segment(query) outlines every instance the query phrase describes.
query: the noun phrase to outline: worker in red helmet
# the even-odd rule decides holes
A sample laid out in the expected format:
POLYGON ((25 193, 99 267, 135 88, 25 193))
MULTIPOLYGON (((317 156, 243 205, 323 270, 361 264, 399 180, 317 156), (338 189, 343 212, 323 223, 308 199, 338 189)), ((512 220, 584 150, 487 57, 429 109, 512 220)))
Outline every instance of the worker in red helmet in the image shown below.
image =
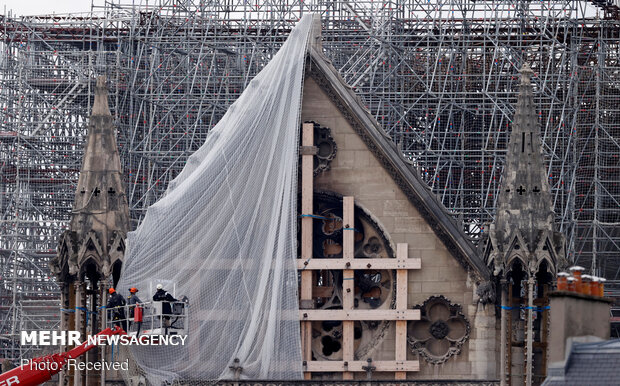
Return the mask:
POLYGON ((114 288, 110 288, 108 291, 111 296, 110 297, 107 304, 106 308, 110 309, 111 308, 119 307, 120 306, 124 306, 126 303, 123 297, 119 294, 118 294, 114 288))
MULTIPOLYGON (((129 314, 130 318, 134 318, 135 314, 135 309, 139 307, 142 302, 138 296, 136 295, 139 290, 135 287, 131 287, 129 290, 130 295, 127 298, 127 302, 129 306, 129 314)), ((140 317, 140 321, 136 321, 137 325, 137 335, 138 337, 141 329, 142 322, 140 317)), ((131 329, 131 324, 129 326, 131 329)))
POLYGON ((118 294, 114 288, 110 288, 108 291, 111 296, 110 297, 106 306, 106 308, 108 311, 108 318, 115 321, 120 321, 113 324, 116 326, 121 326, 126 332, 126 327, 124 307, 126 304, 125 300, 122 295, 118 294))
POLYGON ((134 305, 142 302, 137 295, 138 294, 136 293, 140 291, 135 287, 133 287, 129 289, 130 294, 128 297, 127 303, 130 305, 134 305))

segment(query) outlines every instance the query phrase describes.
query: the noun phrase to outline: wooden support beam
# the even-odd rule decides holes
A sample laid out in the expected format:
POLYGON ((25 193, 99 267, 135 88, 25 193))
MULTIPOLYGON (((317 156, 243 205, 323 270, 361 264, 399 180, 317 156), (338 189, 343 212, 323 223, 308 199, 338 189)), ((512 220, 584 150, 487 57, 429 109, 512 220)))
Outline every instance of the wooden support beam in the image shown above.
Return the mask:
MULTIPOLYGON (((318 321, 335 321, 342 320, 346 321, 367 320, 419 320, 420 315, 420 311, 412 309, 407 310, 383 309, 357 309, 348 311, 339 309, 313 309, 303 310, 295 311, 282 311, 282 320, 318 321)), ((229 309, 221 309, 217 310, 201 310, 193 311, 192 315, 198 320, 203 321, 231 321, 230 316, 233 310, 229 309)))
POLYGON ((416 320, 420 320, 420 310, 416 310, 412 309, 408 310, 380 309, 368 310, 300 310, 300 320, 319 321, 336 321, 340 320, 345 321, 370 320, 402 320, 400 321, 416 320))
MULTIPOLYGON (((376 270, 384 269, 388 270, 403 269, 421 269, 421 260, 417 258, 408 259, 404 261, 396 258, 355 258, 349 262, 348 267, 343 259, 335 258, 314 258, 303 260, 301 258, 297 260, 297 269, 303 273, 304 271, 323 270, 342 270, 346 269, 359 270, 371 269, 376 270)), ((238 267, 231 268, 231 259, 213 259, 210 263, 210 268, 224 271, 234 269, 244 269, 249 270, 254 268, 249 264, 238 267)), ((201 261, 197 259, 195 260, 187 260, 187 264, 197 264, 201 261)), ((269 269, 274 269, 276 265, 272 265, 269 269)))
MULTIPOLYGON (((343 200, 343 262, 349 266, 354 259, 354 229, 355 224, 354 219, 354 198, 350 196, 345 196, 343 200)), ((343 321, 343 360, 346 362, 352 362, 354 358, 354 319, 344 318, 338 318, 343 321)), ((343 272, 343 312, 353 312, 354 308, 354 269, 345 269, 343 272)), ((343 380, 348 380, 353 379, 353 373, 346 371, 343 374, 343 380)))
POLYGON ((354 271, 350 267, 354 260, 354 201, 353 197, 348 196, 343 198, 343 258, 341 264, 344 263, 346 269, 343 270, 343 306, 344 310, 353 310, 354 306, 354 271))
MULTIPOLYGON (((311 244, 306 255, 304 251, 304 230, 302 226, 302 258, 298 262, 298 267, 302 272, 302 287, 304 282, 304 274, 316 270, 343 270, 343 310, 334 310, 300 309, 299 314, 302 325, 311 325, 311 321, 343 321, 342 344, 343 361, 311 361, 311 351, 306 355, 304 350, 304 377, 309 380, 311 372, 342 372, 343 380, 353 380, 353 372, 364 372, 368 361, 355 361, 354 344, 354 322, 360 320, 396 320, 396 360, 371 362, 377 372, 394 372, 396 380, 406 379, 407 371, 419 371, 419 361, 407 361, 407 320, 420 320, 420 310, 407 309, 408 281, 408 269, 421 269, 421 259, 408 259, 408 244, 397 244, 397 259, 376 259, 354 258, 354 197, 343 197, 343 259, 311 259, 311 244), (364 270, 367 269, 396 269, 396 309, 383 309, 363 310, 354 308, 354 270, 364 270)), ((333 288, 313 285, 311 289, 310 298, 330 294, 333 288)), ((302 338, 303 347, 311 346, 311 327, 310 335, 302 338)), ((305 214, 310 214, 310 211, 301 211, 305 214)), ((304 293, 302 288, 302 300, 304 293)))
MULTIPOLYGON (((314 166, 313 155, 309 153, 302 155, 301 180, 302 195, 301 200, 301 210, 302 214, 313 214, 313 170, 314 166)), ((312 257, 313 233, 313 226, 312 217, 303 217, 301 220, 301 259, 304 261, 312 257)), ((313 270, 301 271, 300 308, 313 308, 313 298, 312 294, 313 284, 313 270)), ((312 326, 310 321, 304 321, 301 323, 302 345, 302 356, 304 361, 311 361, 312 357, 312 326)), ((302 146, 309 147, 314 145, 314 123, 304 123, 302 127, 302 146)), ((307 372, 303 375, 305 379, 311 379, 311 374, 307 372)))
MULTIPOLYGON (((407 310, 408 285, 408 272, 406 268, 397 267, 396 278, 396 310, 407 310)), ((398 243, 397 246, 397 261, 407 261, 408 251, 408 245, 405 243, 398 243)), ((409 259, 412 260, 417 260, 419 265, 419 259, 409 259)), ((403 264, 403 267, 407 265, 408 264, 403 264)), ((385 260, 383 259, 376 259, 379 260, 385 260)), ((420 266, 416 264, 418 268, 420 266)))
MULTIPOLYGON (((396 310, 407 310, 408 280, 408 273, 407 269, 397 269, 396 276, 396 310)), ((397 361, 406 361, 407 357, 407 321, 399 320, 396 323, 395 351, 395 357, 397 361)), ((399 243, 397 246, 397 260, 406 261, 408 254, 408 245, 405 243, 399 243)), ((395 379, 400 380, 406 379, 406 371, 395 371, 395 379)))
MULTIPOLYGON (((347 358, 347 361, 352 361, 354 357, 354 321, 348 320, 343 320, 343 358, 347 358)), ((343 380, 353 380, 353 374, 345 369, 343 367, 343 380)))
MULTIPOLYGON (((311 361, 313 362, 308 362, 304 371, 309 372, 338 372, 342 371, 351 372, 365 372, 363 367, 368 365, 368 361, 311 361)), ((419 361, 415 360, 409 361, 373 361, 372 366, 376 367, 376 372, 396 372, 419 371, 419 361)))
POLYGON ((298 269, 303 270, 331 270, 350 269, 354 270, 375 269, 397 269, 404 270, 421 268, 421 259, 417 258, 406 259, 374 258, 355 258, 351 260, 322 258, 313 258, 309 260, 298 259, 298 269))
MULTIPOLYGON (((313 210, 313 155, 302 155, 302 195, 301 210, 302 214, 312 214, 313 210)), ((301 220, 301 260, 304 261, 312 257, 313 239, 313 217, 303 217, 301 220)), ((312 272, 307 272, 303 271, 301 274, 301 297, 302 303, 312 301, 312 272)), ((313 133, 314 125, 311 123, 303 123, 302 146, 313 146, 313 133)), ((302 304, 302 308, 309 308, 306 304, 302 304)))

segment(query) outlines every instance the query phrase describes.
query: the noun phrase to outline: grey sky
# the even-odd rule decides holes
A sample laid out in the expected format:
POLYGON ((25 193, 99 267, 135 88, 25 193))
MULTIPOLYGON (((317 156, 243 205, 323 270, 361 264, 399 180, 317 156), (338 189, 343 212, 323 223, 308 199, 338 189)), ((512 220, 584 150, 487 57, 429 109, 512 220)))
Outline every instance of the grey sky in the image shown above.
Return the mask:
MULTIPOLYGON (((22 15, 30 15, 58 13, 62 13, 85 12, 90 11, 91 5, 91 0, 0 0, 0 11, 3 15, 6 6, 6 11, 12 10, 13 14, 22 15)), ((97 0, 97 4, 103 4, 103 0, 97 0)))

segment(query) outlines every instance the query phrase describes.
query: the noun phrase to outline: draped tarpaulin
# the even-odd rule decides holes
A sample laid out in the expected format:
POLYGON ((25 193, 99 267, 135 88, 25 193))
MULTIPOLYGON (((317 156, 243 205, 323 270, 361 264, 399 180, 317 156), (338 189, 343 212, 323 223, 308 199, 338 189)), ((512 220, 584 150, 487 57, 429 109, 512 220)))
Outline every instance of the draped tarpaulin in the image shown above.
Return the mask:
POLYGON ((184 295, 189 299, 189 335, 185 346, 131 347, 132 354, 151 382, 157 384, 175 379, 214 380, 234 377, 229 368, 238 357, 242 379, 301 379, 302 373, 297 291, 296 252, 296 212, 298 141, 304 64, 312 21, 309 14, 302 19, 270 63, 258 74, 209 135, 204 145, 191 156, 182 172, 171 182, 165 195, 149 208, 141 225, 128 235, 128 249, 118 289, 126 293, 128 287, 138 287, 143 301, 150 300, 153 282, 163 281, 171 292, 174 287, 177 298, 184 295))

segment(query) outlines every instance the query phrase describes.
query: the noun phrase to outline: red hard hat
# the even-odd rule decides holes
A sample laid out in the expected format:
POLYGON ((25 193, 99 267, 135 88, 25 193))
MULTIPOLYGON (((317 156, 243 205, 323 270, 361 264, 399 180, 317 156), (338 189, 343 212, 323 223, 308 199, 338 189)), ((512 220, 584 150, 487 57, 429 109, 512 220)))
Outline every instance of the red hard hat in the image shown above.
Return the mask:
POLYGON ((134 287, 133 287, 129 289, 129 292, 134 293, 138 292, 138 289, 134 287))
POLYGON ((108 292, 110 293, 108 294, 114 294, 112 293, 116 292, 114 288, 109 288, 108 292))

